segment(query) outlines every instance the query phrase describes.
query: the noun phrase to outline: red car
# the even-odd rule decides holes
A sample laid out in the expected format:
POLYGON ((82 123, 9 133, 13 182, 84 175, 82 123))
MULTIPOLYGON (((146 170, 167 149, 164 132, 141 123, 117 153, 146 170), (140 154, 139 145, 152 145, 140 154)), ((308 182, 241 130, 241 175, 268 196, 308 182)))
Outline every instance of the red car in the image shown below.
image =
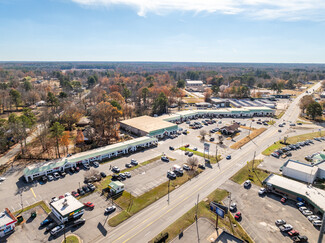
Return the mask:
POLYGON ((187 144, 183 146, 185 147, 186 148, 187 148, 191 145, 187 144))
POLYGON ((60 197, 59 195, 59 199, 63 199, 65 197, 61 195, 60 197))
POLYGON ((241 218, 241 213, 239 212, 238 211, 235 215, 235 219, 238 220, 241 218))
POLYGON ((71 191, 73 192, 71 193, 74 197, 78 197, 79 195, 79 193, 75 191, 71 191))
POLYGON ((76 172, 79 172, 81 170, 79 169, 81 168, 77 167, 75 168, 76 172))
POLYGON ((94 208, 95 205, 93 203, 89 202, 83 204, 85 205, 85 206, 90 208, 94 208))
POLYGON ((288 232, 288 235, 291 236, 295 236, 299 235, 299 232, 295 230, 292 230, 288 232))
POLYGON ((282 203, 284 203, 288 200, 287 199, 286 197, 282 197, 281 200, 282 203))

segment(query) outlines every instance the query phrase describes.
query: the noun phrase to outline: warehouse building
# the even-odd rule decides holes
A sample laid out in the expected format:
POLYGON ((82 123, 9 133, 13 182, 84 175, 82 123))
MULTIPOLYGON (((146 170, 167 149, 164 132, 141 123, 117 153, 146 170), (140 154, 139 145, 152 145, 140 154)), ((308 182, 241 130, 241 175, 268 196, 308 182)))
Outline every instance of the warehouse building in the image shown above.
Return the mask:
POLYGON ((290 199, 297 201, 304 201, 317 213, 323 214, 325 210, 325 191, 314 187, 288 178, 273 174, 271 174, 263 181, 263 185, 265 185, 268 191, 272 192, 281 196, 284 196, 290 199))
POLYGON ((203 85, 203 81, 199 80, 188 80, 187 78, 186 83, 186 87, 202 87, 203 85))
POLYGON ((60 223, 63 223, 74 219, 83 215, 84 213, 84 205, 71 195, 70 195, 56 201, 53 201, 50 203, 50 207, 52 211, 52 213, 60 223))
POLYGON ((282 174, 287 177, 293 178, 293 179, 309 183, 313 183, 317 176, 319 168, 316 166, 299 162, 297 161, 289 160, 283 165, 282 170, 282 174))
POLYGON ((13 214, 12 214, 8 208, 4 208, 6 209, 4 211, 0 213, 0 238, 1 238, 11 233, 15 230, 15 225, 17 221, 13 214))
POLYGON ((91 150, 75 154, 69 157, 33 165, 29 166, 24 169, 24 176, 26 181, 29 182, 41 177, 46 176, 55 172, 63 171, 67 169, 72 167, 76 167, 80 164, 88 164, 94 161, 100 161, 114 157, 138 151, 140 149, 157 146, 158 138, 145 136, 114 144, 91 150))
POLYGON ((139 117, 138 117, 126 120, 120 122, 120 127, 126 131, 130 132, 138 136, 147 136, 161 138, 177 132, 178 128, 178 126, 170 122, 166 121, 165 121, 159 117, 141 116, 139 117))

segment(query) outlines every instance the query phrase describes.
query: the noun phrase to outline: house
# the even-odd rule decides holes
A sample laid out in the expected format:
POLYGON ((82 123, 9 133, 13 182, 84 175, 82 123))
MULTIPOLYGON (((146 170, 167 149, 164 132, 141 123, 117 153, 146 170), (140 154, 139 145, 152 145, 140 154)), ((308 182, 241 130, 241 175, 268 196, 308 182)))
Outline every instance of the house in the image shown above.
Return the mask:
POLYGON ((13 214, 12 214, 8 208, 5 208, 5 211, 0 213, 0 238, 5 236, 11 233, 15 230, 15 225, 17 221, 13 214))
POLYGON ((109 191, 113 193, 111 194, 116 194, 120 193, 124 191, 124 184, 118 181, 112 181, 108 186, 108 188, 111 190, 109 191))
POLYGON ((220 132, 224 135, 232 135, 238 132, 239 131, 238 128, 240 127, 239 123, 233 123, 233 124, 229 126, 225 126, 220 129, 220 132))

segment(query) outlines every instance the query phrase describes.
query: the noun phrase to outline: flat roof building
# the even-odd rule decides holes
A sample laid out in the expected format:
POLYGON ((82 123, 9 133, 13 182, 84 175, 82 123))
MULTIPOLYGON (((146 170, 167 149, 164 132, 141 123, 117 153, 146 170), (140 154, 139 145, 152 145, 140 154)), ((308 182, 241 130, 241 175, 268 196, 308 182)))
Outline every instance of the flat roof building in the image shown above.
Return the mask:
POLYGON ((50 204, 50 207, 52 210, 53 215, 62 223, 72 220, 84 214, 84 209, 83 211, 84 205, 71 195, 70 195, 56 201, 52 201, 50 204))
POLYGON ((141 116, 139 117, 138 117, 126 120, 120 122, 120 125, 123 129, 139 136, 147 136, 145 135, 156 137, 163 137, 164 135, 168 135, 177 131, 178 130, 178 126, 177 125, 170 122, 164 120, 159 117, 141 116))
POLYGON ((285 176, 301 181, 309 183, 313 183, 317 176, 319 168, 316 166, 299 162, 297 161, 289 160, 283 165, 282 170, 282 174, 285 176))
POLYGON ((203 86, 203 81, 199 80, 186 80, 186 86, 189 87, 194 87, 203 86))
POLYGON ((13 214, 12 214, 8 208, 4 208, 6 209, 4 211, 0 213, 0 237, 3 237, 11 233, 15 230, 15 225, 17 221, 13 214))
POLYGON ((124 184, 118 181, 112 181, 108 186, 108 187, 113 194, 117 194, 124 191, 124 184))
POLYGON ((314 187, 288 178, 273 174, 270 174, 262 183, 267 186, 267 189, 271 191, 280 195, 285 196, 294 200, 299 201, 304 200, 313 207, 316 212, 324 213, 325 209, 325 191, 314 187))

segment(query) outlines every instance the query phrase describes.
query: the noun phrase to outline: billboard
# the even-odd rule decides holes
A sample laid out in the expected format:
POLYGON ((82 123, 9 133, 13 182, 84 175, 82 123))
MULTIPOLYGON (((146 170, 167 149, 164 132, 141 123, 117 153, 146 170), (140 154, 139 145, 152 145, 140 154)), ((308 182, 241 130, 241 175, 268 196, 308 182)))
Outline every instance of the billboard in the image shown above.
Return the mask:
POLYGON ((221 217, 224 218, 225 212, 221 209, 218 207, 216 207, 216 209, 215 213, 221 217))
POLYGON ((217 207, 221 209, 226 213, 228 213, 228 207, 225 206, 221 204, 214 202, 210 202, 210 207, 211 211, 215 212, 217 207))
POLYGON ((204 143, 204 152, 209 152, 210 144, 208 143, 204 143))

